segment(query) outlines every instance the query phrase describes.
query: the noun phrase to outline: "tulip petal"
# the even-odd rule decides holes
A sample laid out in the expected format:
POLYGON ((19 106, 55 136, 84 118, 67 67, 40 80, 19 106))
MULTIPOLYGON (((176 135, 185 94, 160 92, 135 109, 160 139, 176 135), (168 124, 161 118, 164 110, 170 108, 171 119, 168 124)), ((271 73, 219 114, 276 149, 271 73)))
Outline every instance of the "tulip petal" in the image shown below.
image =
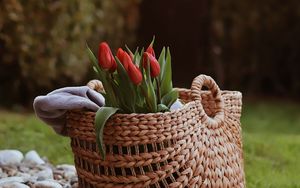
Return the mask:
POLYGON ((159 75, 160 71, 160 66, 158 62, 155 57, 150 54, 151 53, 145 52, 143 54, 143 64, 144 68, 146 68, 148 63, 150 63, 151 76, 153 77, 157 77, 159 75))
POLYGON ((112 66, 113 67, 115 62, 114 62, 112 54, 110 49, 107 43, 105 42, 103 42, 99 44, 98 53, 98 62, 101 68, 103 68, 105 70, 112 70, 112 66))

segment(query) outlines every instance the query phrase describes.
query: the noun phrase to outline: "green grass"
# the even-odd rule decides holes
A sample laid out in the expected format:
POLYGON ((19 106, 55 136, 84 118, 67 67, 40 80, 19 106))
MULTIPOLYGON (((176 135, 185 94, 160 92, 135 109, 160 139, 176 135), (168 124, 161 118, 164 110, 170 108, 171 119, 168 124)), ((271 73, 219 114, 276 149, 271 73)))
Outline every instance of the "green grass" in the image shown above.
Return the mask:
MULTIPOLYGON (((246 179, 248 188, 296 188, 300 187, 300 105, 296 103, 286 102, 248 102, 243 105, 242 123, 246 179)), ((34 148, 43 156, 47 156, 50 161, 54 163, 72 163, 73 159, 69 143, 69 139, 57 135, 47 126, 39 120, 32 114, 19 114, 12 112, 0 111, 0 149, 10 148, 14 148, 25 152, 34 148)))
POLYGON ((46 156, 50 162, 57 163, 73 163, 73 159, 70 146, 70 142, 68 138, 57 135, 53 130, 41 121, 32 113, 26 114, 22 114, 11 112, 4 111, 0 111, 0 149, 17 149, 23 152, 26 152, 33 149, 37 151, 41 156, 46 156))
POLYGON ((300 105, 296 103, 286 102, 249 102, 244 105, 243 110, 242 119, 241 119, 243 131, 244 152, 246 177, 248 187, 277 188, 296 188, 300 187, 300 105))

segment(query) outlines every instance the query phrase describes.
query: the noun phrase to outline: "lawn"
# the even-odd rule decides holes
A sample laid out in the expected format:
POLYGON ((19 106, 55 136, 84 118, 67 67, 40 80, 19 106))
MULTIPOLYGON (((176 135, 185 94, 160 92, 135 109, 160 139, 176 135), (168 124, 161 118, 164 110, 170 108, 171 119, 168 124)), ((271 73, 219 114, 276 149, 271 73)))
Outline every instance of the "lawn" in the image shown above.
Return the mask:
POLYGON ((250 188, 260 187, 263 188, 300 188, 300 109, 300 105, 296 103, 286 102, 247 102, 244 106, 242 121, 244 148, 245 166, 247 185, 250 188))
MULTIPOLYGON (((283 101, 284 102, 268 101, 252 102, 248 101, 243 107, 242 123, 244 148, 245 167, 247 184, 247 188, 293 188, 300 187, 300 104, 283 101)), ((31 113, 24 114, 4 111, 0 111, 0 149, 11 148, 18 149, 25 152, 34 148, 43 156, 47 156, 50 161, 54 163, 72 163, 72 157, 71 150, 69 146, 69 139, 58 136, 49 128, 31 113)))
POLYGON ((0 149, 17 149, 23 152, 26 152, 33 149, 37 151, 41 156, 46 156, 50 162, 58 164, 65 163, 73 163, 73 159, 71 153, 70 142, 68 138, 66 137, 59 136, 50 128, 35 116, 35 114, 29 113, 17 113, 4 111, 0 111, 0 149))

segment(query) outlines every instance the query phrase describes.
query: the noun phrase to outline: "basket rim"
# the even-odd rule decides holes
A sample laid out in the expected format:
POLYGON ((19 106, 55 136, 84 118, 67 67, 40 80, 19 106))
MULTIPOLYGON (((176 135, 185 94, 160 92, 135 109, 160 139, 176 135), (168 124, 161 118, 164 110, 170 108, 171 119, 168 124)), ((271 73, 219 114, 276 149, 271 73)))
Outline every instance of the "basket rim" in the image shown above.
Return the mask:
MULTIPOLYGON (((178 109, 170 111, 164 112, 159 112, 141 113, 118 113, 118 112, 113 115, 112 115, 110 119, 119 118, 127 117, 130 116, 134 117, 149 116, 155 116, 170 115, 174 113, 177 113, 181 111, 186 109, 189 106, 196 102, 197 101, 190 101, 190 102, 183 104, 183 106, 178 109)), ((88 114, 96 114, 96 112, 88 109, 84 110, 85 109, 73 109, 75 110, 70 110, 67 112, 78 112, 88 114)))
MULTIPOLYGON (((175 113, 178 113, 184 110, 191 105, 194 105, 191 103, 197 103, 195 102, 199 100, 194 100, 183 104, 183 106, 178 109, 170 111, 164 112, 158 112, 152 113, 154 112, 146 113, 121 113, 117 112, 116 114, 112 115, 110 119, 120 118, 136 117, 150 116, 154 116, 159 117, 157 116, 171 115, 175 113)), ((94 115, 97 113, 94 111, 92 111, 88 109, 75 109, 67 111, 69 112, 73 112, 77 113, 79 112, 81 113, 94 115)), ((242 97, 242 93, 240 91, 222 90, 221 91, 222 95, 229 94, 233 94, 237 96, 238 97, 242 97)), ((182 88, 176 88, 183 91, 191 91, 190 89, 182 88)), ((209 93, 211 92, 207 90, 203 90, 200 92, 205 93, 209 93)), ((180 95, 179 98, 180 100, 180 95)))

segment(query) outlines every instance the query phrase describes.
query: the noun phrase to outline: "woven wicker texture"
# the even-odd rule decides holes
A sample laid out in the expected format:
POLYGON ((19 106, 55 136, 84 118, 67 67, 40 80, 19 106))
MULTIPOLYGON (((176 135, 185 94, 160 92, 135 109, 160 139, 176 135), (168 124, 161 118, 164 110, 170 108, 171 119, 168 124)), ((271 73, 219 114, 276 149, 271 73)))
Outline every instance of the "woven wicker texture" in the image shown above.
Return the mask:
MULTIPOLYGON (((116 114, 109 119, 104 129, 104 141, 107 153, 105 161, 101 159, 96 148, 94 122, 95 113, 86 111, 69 111, 67 118, 67 129, 75 159, 75 163, 79 179, 80 187, 88 188, 97 187, 117 187, 121 188, 154 187, 158 188, 167 187, 201 187, 226 188, 245 187, 244 178, 240 120, 242 100, 241 92, 231 91, 221 91, 212 78, 203 74, 194 79, 191 89, 179 89, 180 98, 185 104, 182 108, 170 112, 162 113, 136 114, 116 114), (204 85, 208 90, 202 91, 204 85)), ((93 81, 88 85, 93 88, 100 88, 100 82, 93 81)))

